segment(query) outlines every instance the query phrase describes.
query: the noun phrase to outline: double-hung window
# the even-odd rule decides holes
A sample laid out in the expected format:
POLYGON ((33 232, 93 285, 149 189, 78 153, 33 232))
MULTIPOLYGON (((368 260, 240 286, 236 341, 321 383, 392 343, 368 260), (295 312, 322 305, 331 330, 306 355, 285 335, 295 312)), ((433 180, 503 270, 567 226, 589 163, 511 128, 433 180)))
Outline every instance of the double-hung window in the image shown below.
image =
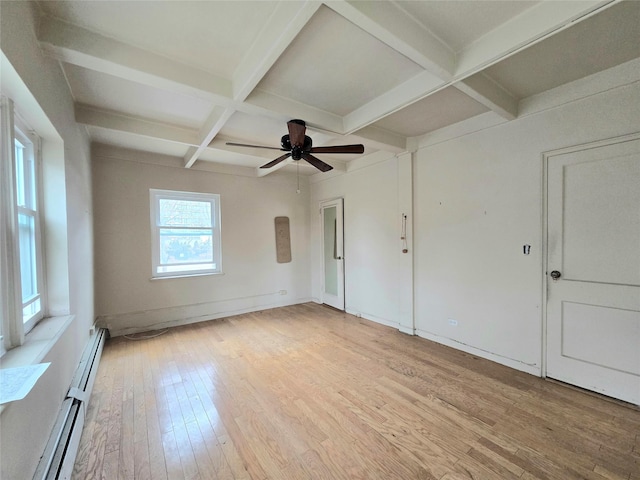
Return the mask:
POLYGON ((196 275, 222 273, 221 259, 220 196, 216 194, 197 193, 152 189, 150 193, 152 244, 152 277, 157 278, 196 275))
POLYGON ((43 317, 42 286, 42 255, 40 219, 38 204, 39 163, 36 154, 37 137, 33 134, 28 134, 26 129, 17 121, 14 131, 14 146, 16 193, 15 207, 17 215, 18 231, 18 251, 19 255, 22 314, 25 333, 29 331, 37 321, 43 317))
POLYGON ((3 243, 0 253, 0 265, 3 271, 0 277, 0 300, 2 347, 11 348, 21 344, 25 335, 43 317, 45 312, 43 258, 40 210, 40 178, 39 137, 14 113, 12 101, 4 96, 1 100, 0 121, 0 138, 2 146, 0 176, 0 216, 2 220, 0 239, 3 243))

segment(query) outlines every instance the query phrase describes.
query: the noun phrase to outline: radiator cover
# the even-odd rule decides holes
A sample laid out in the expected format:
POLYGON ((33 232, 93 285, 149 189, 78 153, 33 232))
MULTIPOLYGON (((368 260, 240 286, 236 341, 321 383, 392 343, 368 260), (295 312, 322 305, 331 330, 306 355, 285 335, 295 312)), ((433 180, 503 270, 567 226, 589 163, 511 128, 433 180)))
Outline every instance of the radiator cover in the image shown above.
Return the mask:
POLYGON ((87 403, 90 397, 105 341, 108 337, 108 329, 101 328, 96 331, 84 352, 53 428, 47 445, 34 475, 33 480, 67 480, 71 478, 84 423, 87 403))

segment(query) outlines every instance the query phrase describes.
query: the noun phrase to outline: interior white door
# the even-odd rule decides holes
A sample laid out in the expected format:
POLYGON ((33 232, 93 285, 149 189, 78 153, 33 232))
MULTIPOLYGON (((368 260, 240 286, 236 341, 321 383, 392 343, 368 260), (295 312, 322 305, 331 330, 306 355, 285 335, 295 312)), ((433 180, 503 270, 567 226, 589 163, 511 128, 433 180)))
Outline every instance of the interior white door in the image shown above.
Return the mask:
POLYGON ((558 153, 547 157, 547 322, 547 376, 635 404, 640 404, 640 135, 634 135, 558 153))
POLYGON ((344 310, 345 305, 344 294, 344 247, 343 224, 343 199, 337 199, 321 203, 321 211, 323 255, 323 291, 322 302, 337 309, 344 310))

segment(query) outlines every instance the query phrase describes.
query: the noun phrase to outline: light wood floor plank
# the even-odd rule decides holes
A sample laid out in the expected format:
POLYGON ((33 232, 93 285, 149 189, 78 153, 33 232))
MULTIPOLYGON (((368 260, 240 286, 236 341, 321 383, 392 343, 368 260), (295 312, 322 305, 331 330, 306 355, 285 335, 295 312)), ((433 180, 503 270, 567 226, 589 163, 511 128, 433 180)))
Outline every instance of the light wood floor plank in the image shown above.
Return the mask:
POLYGON ((231 480, 414 479, 427 480, 487 479, 550 480, 640 480, 640 410, 635 408, 490 362, 320 305, 302 304, 174 328, 162 336, 134 341, 120 337, 107 341, 89 407, 72 479, 231 480))

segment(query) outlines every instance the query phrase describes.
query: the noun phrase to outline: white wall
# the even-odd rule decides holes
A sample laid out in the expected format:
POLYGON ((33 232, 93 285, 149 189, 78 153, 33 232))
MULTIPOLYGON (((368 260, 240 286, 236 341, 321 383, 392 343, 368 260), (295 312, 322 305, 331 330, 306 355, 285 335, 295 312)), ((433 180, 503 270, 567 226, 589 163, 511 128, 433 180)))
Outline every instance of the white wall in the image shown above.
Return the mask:
POLYGON ((388 325, 399 326, 398 305, 399 285, 401 273, 398 268, 400 249, 400 216, 398 196, 398 182, 399 160, 393 155, 385 154, 352 161, 349 171, 342 175, 328 178, 320 176, 312 185, 311 207, 312 211, 311 221, 312 289, 314 300, 318 302, 322 301, 322 255, 319 202, 340 197, 344 197, 345 267, 345 311, 388 325))
MULTIPOLYGON (((54 304, 55 314, 72 313, 75 317, 53 342, 50 350, 42 360, 53 363, 25 400, 6 405, 1 414, 0 478, 31 478, 46 444, 51 429, 87 341, 94 318, 93 293, 93 241, 89 142, 85 131, 74 122, 73 100, 58 62, 45 57, 40 51, 35 34, 38 16, 33 4, 28 2, 0 2, 0 48, 25 86, 28 98, 21 99, 29 105, 16 100, 16 107, 38 129, 40 122, 51 125, 60 144, 50 138, 46 139, 45 154, 45 169, 49 169, 51 185, 61 185, 65 190, 57 192, 58 204, 45 203, 46 228, 49 259, 47 276, 49 292, 54 304), (37 105, 37 115, 31 105, 37 105), (43 119, 35 118, 42 113, 43 119), (58 201, 65 198, 67 203, 58 201)), ((48 200, 53 192, 46 192, 48 200)), ((3 82, 7 79, 2 71, 3 82)))
POLYGON ((101 324, 105 324, 113 335, 199 321, 254 310, 310 301, 308 188, 304 178, 300 194, 296 193, 296 176, 288 174, 274 174, 260 178, 222 174, 206 170, 206 162, 199 162, 192 170, 182 167, 182 159, 104 146, 95 146, 93 152, 96 260, 96 310, 101 324), (197 192, 217 193, 221 196, 223 275, 151 280, 151 246, 149 192, 150 188, 197 192), (280 264, 276 261, 274 218, 278 216, 290 217, 292 262, 280 264))
MULTIPOLYGON (((403 156, 363 168, 361 162, 345 175, 324 179, 312 185, 312 209, 321 200, 339 196, 345 196, 346 278, 347 310, 409 332, 402 319, 411 308, 405 292, 412 288, 415 329, 419 335, 536 375, 542 374, 543 276, 543 179, 542 154, 546 151, 640 131, 640 88, 638 62, 630 63, 525 100, 520 105, 521 115, 518 119, 472 133, 465 133, 466 126, 458 125, 426 137, 414 155, 412 182, 406 181, 407 171, 403 156), (412 193, 413 220, 413 284, 405 264, 407 258, 398 255, 399 217, 409 207, 405 193, 411 189, 412 193), (523 244, 531 245, 531 255, 523 255, 523 244), (448 319, 457 320, 457 326, 450 326, 448 319)), ((319 225, 312 215, 312 288, 314 299, 320 302, 322 272, 319 225)))
POLYGON ((534 113, 496 127, 422 149, 418 152, 415 171, 415 231, 416 251, 415 274, 415 314, 417 331, 421 335, 535 374, 541 374, 542 354, 543 242, 542 235, 543 181, 542 152, 640 131, 639 87, 636 83, 534 113), (523 255, 523 244, 531 244, 531 255, 523 255), (449 326, 448 319, 457 320, 458 326, 449 326))

